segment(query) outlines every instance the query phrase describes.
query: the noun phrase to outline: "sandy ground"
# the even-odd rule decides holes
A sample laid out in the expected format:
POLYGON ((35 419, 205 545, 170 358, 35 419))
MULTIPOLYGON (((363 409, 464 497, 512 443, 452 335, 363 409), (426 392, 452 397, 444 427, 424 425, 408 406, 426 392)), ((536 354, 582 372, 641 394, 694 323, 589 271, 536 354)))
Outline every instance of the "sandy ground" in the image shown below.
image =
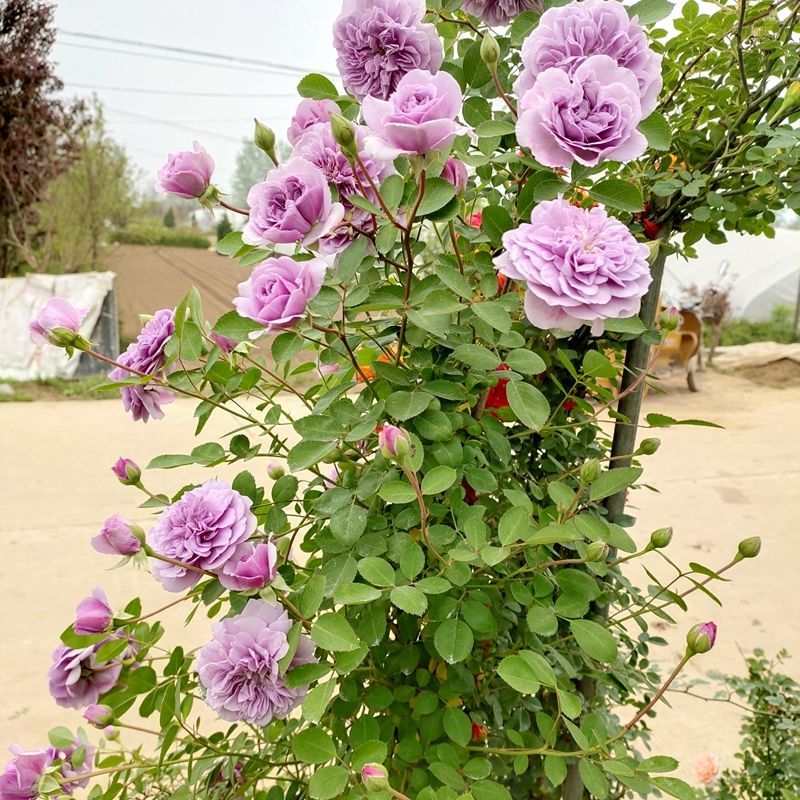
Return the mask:
MULTIPOLYGON (((72 618, 74 607, 92 586, 103 584, 113 605, 120 606, 136 593, 142 597, 144 610, 153 610, 172 599, 144 573, 130 568, 108 571, 109 559, 94 552, 88 542, 106 516, 116 512, 147 526, 150 514, 136 507, 139 494, 118 484, 107 468, 122 454, 144 464, 157 453, 189 451, 193 427, 191 403, 178 402, 169 408, 167 421, 146 425, 132 424, 116 402, 77 401, 0 405, 0 481, 3 512, 0 522, 3 603, 0 628, 0 744, 17 742, 28 747, 41 746, 47 730, 57 724, 78 725, 79 713, 55 706, 46 691, 46 671, 59 634, 72 618)), ((692 396, 678 379, 667 380, 668 395, 648 395, 645 411, 658 411, 679 418, 704 417, 724 425, 726 430, 680 427, 654 432, 664 441, 659 453, 647 461, 646 479, 661 492, 639 491, 632 499, 639 519, 633 535, 643 544, 655 528, 672 524, 676 534, 669 554, 678 562, 699 561, 713 567, 727 562, 742 537, 759 534, 765 542, 760 558, 740 564, 731 575, 734 582, 717 587, 725 606, 720 609, 699 594, 677 629, 663 629, 671 645, 656 656, 668 670, 682 649, 683 633, 692 623, 713 617, 721 627, 716 649, 691 663, 687 676, 700 678, 712 671, 743 672, 743 653, 759 645, 772 652, 784 646, 795 655, 787 670, 800 680, 800 627, 797 623, 797 573, 800 566, 800 414, 800 388, 771 389, 737 377, 708 374, 704 391, 692 396)), ((654 725, 653 750, 683 759, 682 775, 689 777, 694 756, 707 751, 718 753, 724 766, 731 764, 738 740, 739 711, 727 705, 671 695, 672 708, 663 707, 654 725)), ((207 621, 196 618, 190 631, 182 632, 180 608, 166 613, 170 641, 199 644, 208 637, 207 621)), ((151 474, 151 489, 170 491, 189 480, 210 478, 212 472, 199 468, 151 474)), ((200 438, 205 442, 226 431, 227 422, 219 418, 200 438)))

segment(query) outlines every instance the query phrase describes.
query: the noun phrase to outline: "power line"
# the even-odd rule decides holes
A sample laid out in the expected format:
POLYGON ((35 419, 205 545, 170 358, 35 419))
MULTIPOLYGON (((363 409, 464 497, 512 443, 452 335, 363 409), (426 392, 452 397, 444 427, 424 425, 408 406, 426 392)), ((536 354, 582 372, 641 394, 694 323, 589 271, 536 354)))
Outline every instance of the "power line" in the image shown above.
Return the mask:
POLYGON ((296 93, 273 94, 269 93, 243 93, 186 91, 157 89, 141 87, 131 87, 109 86, 75 83, 66 80, 65 85, 82 89, 160 95, 183 96, 231 98, 278 99, 298 98, 296 93))
MULTIPOLYGON (((316 71, 301 67, 258 59, 212 52, 159 44, 144 42, 137 40, 106 36, 97 34, 59 29, 59 33, 70 36, 93 40, 173 52, 181 54, 261 66, 271 69, 276 69, 302 75, 316 71)), ((332 73, 324 73, 336 78, 332 73)))
POLYGON ((237 137, 213 131, 206 130, 189 125, 184 125, 179 123, 148 116, 116 108, 107 107, 107 110, 114 113, 145 120, 151 123, 168 126, 198 134, 215 137, 239 143, 242 142, 243 137, 237 137))

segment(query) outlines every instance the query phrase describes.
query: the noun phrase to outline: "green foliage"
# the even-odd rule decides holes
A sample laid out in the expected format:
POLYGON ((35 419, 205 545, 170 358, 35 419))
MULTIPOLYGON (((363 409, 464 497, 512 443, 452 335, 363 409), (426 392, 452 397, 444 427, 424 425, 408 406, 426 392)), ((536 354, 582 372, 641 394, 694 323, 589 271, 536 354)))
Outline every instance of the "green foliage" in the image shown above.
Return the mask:
POLYGON ((207 249, 212 246, 210 240, 203 234, 196 230, 188 228, 166 228, 159 224, 145 223, 137 223, 114 231, 111 236, 112 241, 120 244, 141 245, 156 245, 202 249, 207 249))
POLYGON ((168 208, 164 215, 163 222, 163 226, 166 228, 174 228, 176 223, 175 218, 174 210, 172 208, 168 208))
POLYGON ((747 706, 748 710, 740 731, 742 739, 737 757, 739 766, 723 770, 718 782, 703 794, 710 800, 794 800, 800 790, 800 686, 790 677, 777 671, 789 654, 782 650, 774 661, 767 660, 762 650, 755 650, 753 657, 747 659, 747 676, 724 676, 727 689, 718 695, 720 700, 732 696, 747 706))
MULTIPOLYGON (((800 331, 794 329, 794 310, 786 306, 777 306, 772 311, 769 319, 765 321, 733 320, 723 323, 720 344, 724 346, 731 345, 741 345, 753 342, 760 342, 771 341, 786 344, 800 342, 800 331)), ((710 337, 710 331, 706 334, 710 337)))

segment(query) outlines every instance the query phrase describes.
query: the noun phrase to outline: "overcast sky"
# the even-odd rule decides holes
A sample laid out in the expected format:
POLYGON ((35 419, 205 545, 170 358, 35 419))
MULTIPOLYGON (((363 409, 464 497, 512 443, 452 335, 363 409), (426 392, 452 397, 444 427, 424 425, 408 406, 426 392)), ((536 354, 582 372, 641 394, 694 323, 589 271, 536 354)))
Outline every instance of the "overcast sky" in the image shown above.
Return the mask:
POLYGON ((265 61, 311 71, 335 73, 335 55, 331 42, 331 27, 340 7, 339 0, 183 0, 137 0, 134 4, 101 0, 60 0, 56 4, 56 23, 60 31, 53 55, 59 73, 70 95, 90 96, 94 90, 106 107, 109 132, 125 147, 131 159, 145 172, 148 184, 169 151, 187 149, 196 137, 214 157, 217 163, 216 184, 228 189, 236 154, 243 136, 251 136, 253 116, 272 126, 282 138, 297 102, 296 85, 302 73, 271 70, 259 65, 233 67, 204 57, 77 37, 76 32, 265 61), (123 91, 88 86, 172 92, 176 94, 123 91), (192 92, 220 93, 228 96, 195 96, 192 92), (204 63, 179 63, 179 59, 204 63))

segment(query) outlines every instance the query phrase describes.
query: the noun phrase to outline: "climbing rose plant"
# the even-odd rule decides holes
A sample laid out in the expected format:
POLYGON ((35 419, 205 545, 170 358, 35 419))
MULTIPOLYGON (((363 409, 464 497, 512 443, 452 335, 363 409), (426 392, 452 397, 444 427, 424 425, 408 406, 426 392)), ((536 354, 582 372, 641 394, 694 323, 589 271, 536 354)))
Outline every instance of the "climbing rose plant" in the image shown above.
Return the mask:
MULTIPOLYGON (((92 541, 92 547, 149 572, 207 635, 199 649, 164 648, 159 613, 94 590, 80 605, 53 656, 49 688, 57 704, 78 709, 95 731, 53 729, 49 748, 13 751, 0 783, 1 800, 64 795, 92 781, 89 797, 240 798, 283 800, 371 796, 428 800, 644 796, 657 792, 690 799, 693 789, 672 775, 674 758, 647 753, 647 731, 657 703, 686 662, 715 645, 713 621, 688 630, 684 655, 665 678, 653 664, 663 640, 647 626, 656 617, 672 641, 684 638, 675 620, 694 591, 712 594, 720 574, 759 552, 759 539, 747 537, 717 565, 680 567, 665 555, 672 530, 642 531, 624 508, 659 440, 635 438, 648 364, 678 315, 657 310, 664 257, 731 230, 769 234, 778 209, 798 206, 798 5, 780 0, 701 7, 688 0, 676 15, 665 0, 592 0, 543 8, 527 0, 346 0, 332 28, 344 93, 324 75, 309 75, 299 83, 300 102, 287 134, 293 155, 278 165, 274 132, 258 122, 254 140, 276 164, 236 210, 213 182, 214 161, 201 145, 171 156, 158 175, 160 190, 243 213, 247 222, 218 245, 244 272, 230 311, 211 325, 194 288, 176 308, 155 310, 135 342, 115 360, 96 353, 80 328, 86 312, 54 299, 31 324, 33 340, 108 361, 110 382, 135 422, 158 421, 178 395, 195 399, 198 438, 212 415, 230 415, 231 434, 151 461, 147 476, 127 454, 112 470, 154 516, 145 531, 113 513, 92 541), (206 466, 210 478, 167 497, 158 486, 160 469, 206 466), (155 746, 127 749, 118 742, 126 728, 151 730, 155 746), (632 562, 641 560, 653 582, 643 589, 628 577, 632 562)), ((657 429, 682 422, 654 412, 642 425, 657 429)))

